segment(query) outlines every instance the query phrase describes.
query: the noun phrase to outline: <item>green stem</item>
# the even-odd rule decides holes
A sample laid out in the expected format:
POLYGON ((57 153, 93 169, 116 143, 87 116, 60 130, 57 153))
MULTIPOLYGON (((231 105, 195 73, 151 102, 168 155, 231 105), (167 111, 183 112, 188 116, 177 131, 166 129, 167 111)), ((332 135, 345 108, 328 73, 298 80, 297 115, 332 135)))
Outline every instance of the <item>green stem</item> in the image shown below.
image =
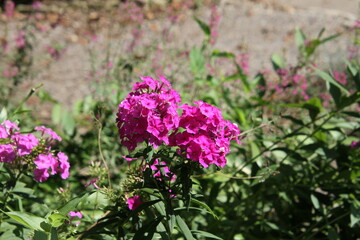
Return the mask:
POLYGON ((31 89, 27 96, 25 97, 14 111, 11 115, 12 116, 16 115, 22 108, 22 107, 27 100, 35 93, 35 91, 42 87, 44 84, 42 83, 37 86, 31 89))

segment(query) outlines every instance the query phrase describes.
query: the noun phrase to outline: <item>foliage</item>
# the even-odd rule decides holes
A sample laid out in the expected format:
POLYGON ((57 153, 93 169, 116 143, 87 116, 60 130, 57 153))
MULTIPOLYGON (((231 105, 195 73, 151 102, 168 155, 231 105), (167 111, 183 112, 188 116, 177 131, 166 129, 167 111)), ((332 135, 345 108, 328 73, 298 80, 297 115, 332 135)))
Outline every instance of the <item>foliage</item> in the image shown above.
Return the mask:
MULTIPOLYGON (((333 39, 344 36, 340 34, 323 37, 325 30, 321 30, 316 39, 309 39, 301 29, 295 30, 295 40, 299 51, 297 64, 290 66, 282 56, 275 54, 270 58, 274 71, 268 72, 261 70, 252 77, 248 70, 248 54, 239 54, 213 49, 219 18, 217 9, 213 8, 210 24, 195 16, 194 22, 204 34, 202 46, 192 46, 187 57, 186 71, 166 77, 174 82, 179 74, 189 78, 187 82, 174 84, 174 89, 165 78, 141 77, 142 82, 136 83, 132 90, 128 89, 129 80, 135 77, 134 69, 144 67, 144 75, 158 73, 159 66, 145 67, 153 59, 144 57, 144 62, 138 61, 138 52, 149 51, 156 54, 156 47, 132 45, 132 49, 128 56, 114 56, 99 60, 90 49, 92 71, 99 73, 91 75, 93 93, 75 104, 71 111, 36 86, 19 105, 8 95, 1 101, 0 120, 1 124, 0 172, 0 239, 272 239, 356 239, 360 234, 360 150, 360 64, 354 56, 344 61, 337 70, 317 67, 316 54, 322 44, 331 45, 333 39), (61 179, 60 160, 45 169, 47 173, 58 172, 60 176, 53 176, 40 181, 34 181, 35 169, 39 164, 41 154, 56 154, 45 138, 24 153, 8 160, 6 153, 20 150, 19 140, 12 137, 5 121, 17 122, 22 130, 16 134, 29 136, 34 129, 44 133, 47 128, 33 128, 40 121, 26 104, 33 95, 53 104, 50 126, 57 131, 63 140, 57 148, 68 155, 71 167, 69 179, 61 179), (240 135, 241 144, 229 143, 240 135), (180 96, 188 104, 180 104, 180 96), (96 81, 95 76, 104 80, 96 81), (178 94, 175 89, 183 89, 178 94)), ((26 70, 9 78, 14 80, 1 85, 4 92, 17 88, 18 80, 30 74, 30 67, 22 60, 33 55, 19 45, 12 54, 17 57, 21 50, 25 55, 14 62, 26 70)), ((132 9, 130 19, 139 31, 143 19, 142 10, 136 3, 121 6, 132 9)), ((173 51, 168 51, 164 58, 171 59, 173 51)))

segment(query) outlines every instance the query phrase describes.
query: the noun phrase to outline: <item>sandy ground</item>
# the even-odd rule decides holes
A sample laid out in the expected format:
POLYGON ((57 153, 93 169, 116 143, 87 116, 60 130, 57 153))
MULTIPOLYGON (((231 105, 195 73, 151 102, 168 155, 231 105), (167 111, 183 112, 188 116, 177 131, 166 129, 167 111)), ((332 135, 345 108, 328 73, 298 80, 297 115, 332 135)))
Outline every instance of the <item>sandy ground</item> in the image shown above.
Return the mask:
MULTIPOLYGON (((219 7, 222 16, 219 33, 219 38, 215 47, 222 50, 235 52, 246 51, 250 56, 251 72, 265 68, 270 68, 270 58, 273 53, 278 53, 284 56, 290 63, 295 61, 296 51, 294 40, 294 28, 301 28, 309 37, 315 37, 322 27, 326 28, 325 36, 338 33, 352 26, 357 18, 359 9, 359 2, 354 0, 221 0, 219 7)), ((75 101, 89 94, 89 86, 85 79, 90 67, 90 62, 87 47, 75 41, 68 45, 66 51, 58 61, 42 71, 35 79, 26 83, 27 86, 33 86, 41 82, 45 83, 45 89, 56 99, 70 107, 75 101)), ((194 13, 188 11, 185 15, 184 20, 174 27, 175 43, 179 47, 199 45, 203 37, 192 17, 194 13)), ((324 55, 320 56, 324 64, 335 64, 340 61, 346 56, 348 45, 342 40, 338 40, 329 46, 324 46, 326 50, 324 55)), ((55 39, 68 38, 74 35, 71 29, 63 27, 58 27, 50 35, 41 40, 45 44, 55 39)), ((105 31, 99 33, 98 42, 93 46, 99 55, 104 54, 106 44, 105 31)), ((207 20, 211 11, 205 7, 196 12, 199 18, 207 20)), ((163 24, 162 20, 155 20, 144 23, 145 28, 163 24)), ((123 34, 124 41, 129 38, 129 34, 123 34)))

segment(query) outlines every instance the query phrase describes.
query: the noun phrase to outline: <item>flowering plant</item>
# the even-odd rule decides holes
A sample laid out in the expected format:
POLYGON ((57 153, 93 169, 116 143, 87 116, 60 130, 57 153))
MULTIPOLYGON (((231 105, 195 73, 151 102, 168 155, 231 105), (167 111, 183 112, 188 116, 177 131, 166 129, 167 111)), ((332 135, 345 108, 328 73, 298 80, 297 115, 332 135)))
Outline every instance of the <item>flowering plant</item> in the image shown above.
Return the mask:
POLYGON ((15 170, 17 169, 21 172, 22 169, 33 169, 34 179, 39 182, 43 182, 47 180, 50 175, 60 174, 61 178, 65 179, 69 177, 69 170, 70 166, 67 155, 59 151, 56 155, 52 149, 52 147, 56 141, 63 140, 52 130, 43 126, 35 127, 36 132, 40 133, 40 137, 38 138, 33 134, 22 134, 17 124, 6 120, 0 126, 0 139, 1 143, 0 148, 0 162, 4 162, 8 164, 10 168, 15 170))
MULTIPOLYGON (((200 196, 193 193, 193 184, 192 175, 197 171, 201 171, 211 166, 224 167, 226 163, 226 156, 230 151, 230 141, 234 140, 239 144, 240 129, 236 125, 224 119, 219 109, 202 101, 195 101, 196 106, 181 103, 180 95, 174 90, 169 82, 163 76, 156 80, 150 77, 139 77, 142 81, 135 84, 132 90, 119 105, 116 120, 121 144, 127 148, 129 154, 123 157, 129 164, 138 163, 138 167, 128 171, 127 180, 123 183, 124 199, 132 221, 136 221, 140 224, 147 225, 148 219, 157 219, 156 226, 164 226, 166 220, 174 219, 179 229, 188 239, 192 235, 187 226, 178 213, 174 211, 176 205, 200 204, 213 214, 210 208, 204 203, 196 199, 200 196), (146 208, 147 218, 140 218, 136 215, 146 208)), ((135 234, 135 238, 147 236, 155 232, 140 231, 135 234)), ((170 224, 166 229, 166 233, 170 237, 175 226, 170 224)), ((150 231, 154 231, 155 227, 153 226, 150 231)))

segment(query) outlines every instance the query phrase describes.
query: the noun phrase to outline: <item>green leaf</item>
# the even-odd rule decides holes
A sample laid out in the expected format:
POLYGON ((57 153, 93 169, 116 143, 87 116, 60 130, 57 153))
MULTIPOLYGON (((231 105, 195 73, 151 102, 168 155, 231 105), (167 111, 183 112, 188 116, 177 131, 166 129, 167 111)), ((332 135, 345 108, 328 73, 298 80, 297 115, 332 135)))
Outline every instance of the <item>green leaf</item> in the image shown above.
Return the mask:
POLYGON ((61 214, 55 213, 53 214, 52 214, 48 217, 49 221, 49 223, 52 225, 50 226, 57 228, 55 227, 59 227, 67 220, 69 219, 65 216, 61 214))
POLYGON ((345 62, 347 66, 348 71, 350 72, 352 76, 354 76, 358 73, 358 69, 357 68, 351 61, 347 60, 345 60, 345 62))
POLYGON ((153 238, 153 236, 159 223, 160 223, 163 218, 162 216, 152 221, 148 224, 143 226, 139 229, 137 230, 135 236, 134 234, 133 240, 146 240, 144 239, 152 240, 153 238))
POLYGON ((235 55, 233 53, 227 52, 216 50, 214 50, 211 55, 211 57, 215 57, 228 58, 235 58, 235 55))
POLYGON ((284 59, 279 55, 277 54, 273 54, 271 58, 272 64, 273 64, 273 68, 276 70, 283 69, 286 67, 284 59))
POLYGON ((194 240, 194 238, 190 230, 187 225, 182 218, 178 215, 176 215, 176 222, 180 230, 184 235, 186 240, 194 240))
POLYGON ((324 80, 330 84, 332 84, 338 88, 345 93, 349 95, 349 93, 342 85, 338 83, 335 79, 325 72, 320 70, 320 69, 313 67, 312 68, 314 69, 318 76, 319 76, 324 80))
POLYGON ((315 208, 316 209, 320 209, 320 204, 317 198, 312 193, 310 197, 313 204, 315 208))
POLYGON ((194 17, 195 20, 198 24, 208 39, 209 37, 210 39, 211 30, 209 26, 210 25, 208 25, 204 22, 196 17, 194 17))
POLYGON ((191 230, 192 233, 198 235, 202 236, 203 237, 210 238, 212 239, 223 240, 223 239, 215 235, 204 231, 196 230, 191 230))
POLYGON ((247 75, 244 74, 243 70, 239 64, 235 62, 236 67, 239 74, 238 74, 240 77, 240 81, 241 79, 244 89, 244 91, 247 93, 249 93, 251 88, 250 89, 250 84, 247 79, 247 75))
POLYGON ((40 90, 38 93, 39 98, 44 102, 46 101, 48 102, 57 103, 57 102, 48 92, 44 90, 40 90))
POLYGON ((341 97, 342 93, 341 95, 341 90, 334 85, 330 83, 329 85, 328 83, 329 89, 330 95, 331 95, 335 103, 338 109, 340 107, 341 97))
POLYGON ((64 130, 69 136, 73 135, 75 128, 75 121, 72 115, 69 110, 64 110, 62 113, 62 125, 64 129, 64 130))
MULTIPOLYGON (((32 239, 37 240, 49 240, 48 237, 49 236, 45 233, 41 231, 35 231, 34 238, 32 239)), ((52 240, 54 239, 49 239, 52 240)))
POLYGON ((41 223, 46 221, 44 220, 46 219, 27 213, 14 211, 12 212, 4 212, 5 214, 19 223, 33 230, 41 230, 41 223))
POLYGON ((303 103, 289 104, 284 104, 281 106, 290 107, 298 107, 303 108, 308 110, 310 116, 313 121, 317 118, 316 117, 323 109, 321 102, 322 101, 318 98, 313 98, 303 103))
POLYGON ((91 193, 86 193, 82 196, 76 197, 72 199, 64 205, 59 209, 58 210, 59 214, 66 216, 70 211, 74 211, 79 203, 86 199, 89 195, 91 193))
MULTIPOLYGON (((158 202, 154 204, 154 205, 157 210, 162 216, 166 216, 166 212, 164 203, 161 201, 158 202)), ((151 200, 158 200, 158 198, 152 195, 150 197, 151 200)))
POLYGON ((298 48, 301 48, 305 46, 305 43, 306 37, 302 30, 300 29, 296 29, 295 32, 295 42, 298 48))
MULTIPOLYGON (((160 222, 157 227, 156 229, 157 233, 161 236, 162 240, 171 240, 171 239, 167 232, 165 227, 162 222, 160 222)), ((171 227, 170 232, 171 233, 173 229, 171 227)))
POLYGON ((59 124, 61 122, 62 114, 62 109, 61 104, 55 104, 52 110, 52 120, 54 124, 59 124))
POLYGON ((350 227, 354 228, 353 227, 359 222, 360 222, 360 205, 358 201, 354 201, 356 202, 353 202, 350 208, 351 211, 350 216, 350 227))
POLYGON ((341 36, 341 34, 337 34, 330 36, 321 40, 320 39, 320 44, 323 44, 327 42, 337 38, 341 36))
POLYGON ((267 84, 266 85, 266 80, 263 74, 259 73, 255 76, 255 77, 253 81, 252 82, 253 88, 255 84, 256 86, 256 91, 259 97, 263 97, 264 96, 266 92, 266 88, 267 84))
POLYGON ((263 157, 259 156, 260 152, 260 150, 256 143, 252 141, 251 143, 250 141, 251 153, 252 159, 256 159, 254 158, 257 157, 256 160, 257 165, 261 168, 263 165, 262 158, 263 157))
POLYGON ((56 228, 52 227, 51 229, 50 236, 50 240, 58 240, 58 236, 56 228))
POLYGON ((339 236, 334 228, 331 227, 328 232, 328 236, 327 236, 329 240, 338 240, 340 239, 339 236))
POLYGON ((0 123, 4 122, 7 118, 7 111, 5 107, 3 107, 0 113, 0 123))
POLYGON ((207 204, 198 200, 194 198, 191 198, 191 202, 200 206, 206 209, 215 219, 219 219, 218 217, 207 204))
POLYGON ((201 76, 206 73, 205 59, 203 55, 201 50, 195 47, 194 46, 190 52, 189 59, 190 57, 190 66, 191 70, 197 77, 201 76))
POLYGON ((345 96, 340 99, 340 102, 338 108, 341 109, 342 109, 355 103, 359 101, 360 99, 360 91, 359 91, 357 92, 356 92, 350 96, 345 96))

